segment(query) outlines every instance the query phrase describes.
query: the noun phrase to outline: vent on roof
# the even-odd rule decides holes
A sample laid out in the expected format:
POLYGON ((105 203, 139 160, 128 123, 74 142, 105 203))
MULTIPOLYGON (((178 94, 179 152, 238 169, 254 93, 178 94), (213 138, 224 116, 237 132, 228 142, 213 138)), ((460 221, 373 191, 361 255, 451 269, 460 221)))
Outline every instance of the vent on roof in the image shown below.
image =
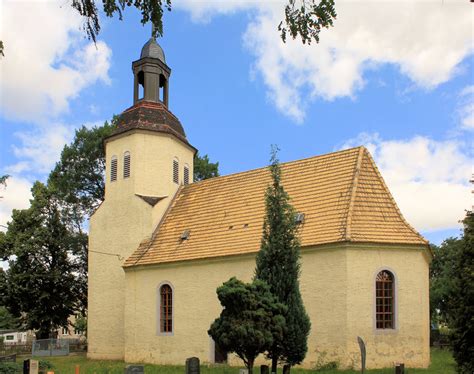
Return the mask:
POLYGON ((301 224, 303 223, 305 218, 305 214, 303 213, 298 213, 300 212, 296 213, 295 218, 295 223, 297 224, 301 224))
POLYGON ((189 239, 190 234, 190 230, 189 229, 185 229, 187 230, 184 230, 180 237, 181 240, 183 241, 189 239))

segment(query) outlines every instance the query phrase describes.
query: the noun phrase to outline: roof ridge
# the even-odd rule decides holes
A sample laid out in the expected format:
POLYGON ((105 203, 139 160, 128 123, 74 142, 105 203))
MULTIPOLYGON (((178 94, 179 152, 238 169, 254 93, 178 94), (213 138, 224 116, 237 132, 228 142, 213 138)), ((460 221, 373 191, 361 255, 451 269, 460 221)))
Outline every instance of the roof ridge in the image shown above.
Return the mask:
POLYGON ((356 163, 354 169, 354 173, 353 182, 351 188, 351 195, 349 201, 345 227, 344 240, 349 241, 351 240, 351 235, 352 215, 357 188, 359 180, 359 176, 362 165, 363 156, 364 156, 366 152, 366 148, 363 146, 359 147, 359 152, 356 163))
POLYGON ((398 206, 383 178, 375 162, 369 152, 367 152, 368 159, 370 163, 374 169, 381 183, 383 188, 388 195, 390 200, 395 208, 395 209, 403 223, 418 237, 427 245, 429 245, 429 242, 412 226, 408 222, 403 215, 398 206))
POLYGON ((148 241, 146 249, 135 259, 133 264, 127 264, 128 260, 132 258, 139 249, 140 245, 133 252, 125 261, 123 266, 133 266, 137 264, 150 249, 159 231, 160 226, 161 227, 165 220, 172 207, 175 203, 183 187, 181 184, 176 191, 164 213, 154 230, 148 241))
MULTIPOLYGON (((252 169, 220 176, 214 177, 199 181, 188 184, 185 188, 190 188, 194 185, 206 183, 209 183, 217 179, 221 179, 235 176, 263 170, 268 169, 269 165, 252 169)), ((296 160, 289 161, 280 163, 281 166, 287 166, 287 165, 299 162, 306 161, 318 158, 352 151, 353 153, 356 149, 365 148, 364 146, 358 146, 341 150, 308 157, 296 160)))

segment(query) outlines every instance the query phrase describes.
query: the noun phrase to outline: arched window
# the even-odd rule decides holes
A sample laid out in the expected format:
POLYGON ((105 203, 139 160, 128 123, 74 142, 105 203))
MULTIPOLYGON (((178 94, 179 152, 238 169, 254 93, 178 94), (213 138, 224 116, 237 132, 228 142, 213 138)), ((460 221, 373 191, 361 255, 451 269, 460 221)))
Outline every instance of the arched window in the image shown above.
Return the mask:
POLYGON ((173 315, 172 311, 173 301, 173 292, 171 286, 167 284, 163 284, 159 289, 160 297, 160 330, 159 328, 160 333, 172 333, 173 329, 173 315))
POLYGON ((124 157, 123 172, 123 177, 125 178, 129 178, 130 176, 130 164, 131 160, 130 151, 129 153, 128 151, 124 153, 124 157))
POLYGON ((376 281, 376 329, 395 329, 395 299, 394 295, 395 289, 394 275, 388 270, 382 270, 377 274, 376 281))
POLYGON ((189 169, 188 165, 185 165, 184 168, 184 185, 190 184, 189 183, 189 169))
POLYGON ((111 165, 110 180, 112 181, 116 181, 117 179, 117 169, 118 161, 116 156, 112 156, 111 161, 111 165))
POLYGON ((179 184, 179 163, 177 159, 174 159, 173 162, 173 182, 177 184, 179 184))

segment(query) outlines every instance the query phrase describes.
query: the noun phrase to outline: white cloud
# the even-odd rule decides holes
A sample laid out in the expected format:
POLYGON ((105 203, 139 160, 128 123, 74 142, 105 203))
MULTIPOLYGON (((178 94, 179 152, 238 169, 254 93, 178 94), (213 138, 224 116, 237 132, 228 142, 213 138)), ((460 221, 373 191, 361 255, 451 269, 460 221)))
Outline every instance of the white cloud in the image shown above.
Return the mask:
POLYGON ((73 128, 59 123, 52 123, 47 126, 38 127, 33 130, 25 132, 18 132, 14 134, 20 141, 20 145, 16 145, 12 146, 12 150, 18 162, 7 167, 5 171, 10 174, 29 173, 41 174, 48 173, 59 159, 62 150, 65 144, 71 141, 73 136, 73 128))
POLYGON ((432 89, 451 78, 461 70, 460 63, 473 51, 472 32, 473 9, 469 2, 461 1, 364 1, 336 1, 337 19, 333 28, 322 31, 320 44, 302 45, 300 40, 288 40, 285 45, 281 42, 277 26, 283 18, 284 1, 198 1, 187 0, 176 3, 177 7, 189 11, 194 20, 207 21, 216 14, 231 14, 238 11, 252 10, 250 22, 243 38, 244 43, 256 59, 255 68, 261 75, 267 87, 269 97, 279 110, 299 122, 304 121, 305 107, 317 97, 330 100, 342 97, 354 97, 365 84, 364 71, 374 69, 384 64, 393 64, 420 89, 432 89))
MULTIPOLYGON (((0 196, 4 196, 0 201, 0 225, 6 225, 11 218, 12 209, 24 209, 28 208, 30 204, 29 201, 31 198, 31 191, 32 183, 27 180, 27 179, 16 176, 12 176, 7 181, 7 188, 1 187, 0 190, 0 196)), ((0 226, 0 231, 5 231, 6 229, 0 226)))
POLYGON ((341 148, 346 148, 358 145, 365 145, 371 153, 380 171, 406 219, 418 230, 428 231, 458 228, 460 219, 464 217, 466 209, 470 209, 472 205, 471 189, 468 182, 472 173, 472 161, 466 154, 462 143, 455 141, 437 141, 424 137, 419 136, 404 140, 383 140, 376 134, 364 134, 346 142, 341 148))
POLYGON ((84 42, 84 35, 80 28, 82 20, 77 11, 73 10, 68 2, 57 0, 48 2, 38 1, 2 1, 1 29, 2 39, 5 45, 5 54, 0 63, 2 82, 0 89, 0 105, 3 115, 15 120, 40 121, 67 111, 69 100, 76 97, 84 88, 98 81, 109 82, 108 70, 110 66, 111 50, 104 42, 100 41, 96 45, 84 42))
POLYGON ((460 96, 460 102, 458 111, 459 117, 460 115, 461 128, 465 130, 469 130, 474 131, 474 84, 466 87, 461 91, 460 96))

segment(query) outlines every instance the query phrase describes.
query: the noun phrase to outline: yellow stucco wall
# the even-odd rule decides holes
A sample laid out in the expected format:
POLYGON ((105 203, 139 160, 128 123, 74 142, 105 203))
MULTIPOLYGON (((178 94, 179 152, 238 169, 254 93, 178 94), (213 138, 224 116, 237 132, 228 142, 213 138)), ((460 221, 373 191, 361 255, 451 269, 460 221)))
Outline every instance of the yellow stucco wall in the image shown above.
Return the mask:
MULTIPOLYGON (((338 245, 303 251, 301 283, 301 290, 304 302, 312 323, 312 328, 308 341, 308 354, 302 366, 313 368, 319 360, 339 362, 342 367, 359 366, 358 334, 367 342, 368 367, 392 366, 395 361, 405 362, 409 367, 426 367, 429 363, 428 261, 421 248, 362 246, 344 246, 338 245), (377 331, 373 328, 375 275, 382 268, 392 269, 396 277, 398 328, 390 333, 377 331)), ((255 263, 253 255, 230 258, 188 262, 127 269, 126 274, 125 322, 125 361, 130 362, 147 362, 167 364, 183 364, 188 356, 198 356, 202 362, 213 362, 213 344, 207 333, 210 323, 220 314, 220 306, 215 293, 216 288, 233 275, 247 282, 252 279, 255 263), (171 284, 174 291, 174 330, 172 336, 164 336, 157 333, 158 324, 158 287, 164 282, 171 284)), ((230 364, 242 365, 240 361, 232 356, 230 364)), ((261 356, 257 364, 263 361, 261 356)))
POLYGON ((193 177, 193 149, 169 135, 139 131, 132 131, 107 141, 106 147, 106 193, 105 200, 91 218, 89 238, 89 263, 88 356, 92 358, 111 359, 124 359, 124 322, 125 278, 121 264, 138 246, 143 239, 150 236, 179 187, 172 179, 172 162, 175 157, 179 160, 180 184, 183 180, 184 164, 189 165, 190 181, 193 177), (123 156, 127 150, 131 154, 131 174, 129 178, 123 179, 123 156), (117 181, 110 182, 110 161, 113 155, 118 157, 117 181), (135 195, 167 197, 153 207, 135 195), (110 256, 103 253, 116 254, 120 256, 110 256))
POLYGON ((429 255, 426 249, 420 249, 393 247, 387 246, 382 248, 375 246, 361 248, 353 248, 347 251, 348 277, 347 303, 349 307, 347 321, 348 353, 347 362, 348 366, 352 361, 359 362, 359 348, 356 340, 357 336, 362 337, 366 343, 367 349, 367 364, 371 367, 383 367, 392 366, 394 362, 402 362, 409 367, 427 367, 430 361, 429 340, 430 329, 429 312, 429 255), (395 330, 375 330, 375 297, 374 286, 376 273, 384 269, 391 271, 395 277, 395 330), (370 308, 364 307, 370 304, 370 308))

